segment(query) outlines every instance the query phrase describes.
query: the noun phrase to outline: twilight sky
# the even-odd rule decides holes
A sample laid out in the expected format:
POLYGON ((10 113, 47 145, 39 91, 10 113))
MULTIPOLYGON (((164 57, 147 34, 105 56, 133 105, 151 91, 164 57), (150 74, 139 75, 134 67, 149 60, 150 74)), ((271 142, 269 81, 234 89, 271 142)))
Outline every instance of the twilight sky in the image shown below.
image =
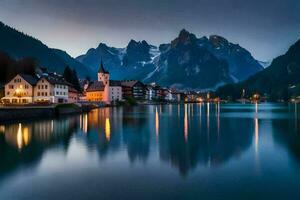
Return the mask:
POLYGON ((177 36, 180 30, 184 28, 194 33, 198 36, 217 34, 223 36, 233 43, 237 43, 246 48, 259 60, 267 61, 285 52, 290 45, 300 38, 300 0, 294 0, 170 0, 0 0, 0 21, 1 21, 39 39, 51 47, 65 50, 74 57, 86 52, 89 48, 98 46, 101 41, 111 46, 120 47, 125 47, 130 39, 140 40, 144 39, 150 43, 156 45, 169 42, 177 36))

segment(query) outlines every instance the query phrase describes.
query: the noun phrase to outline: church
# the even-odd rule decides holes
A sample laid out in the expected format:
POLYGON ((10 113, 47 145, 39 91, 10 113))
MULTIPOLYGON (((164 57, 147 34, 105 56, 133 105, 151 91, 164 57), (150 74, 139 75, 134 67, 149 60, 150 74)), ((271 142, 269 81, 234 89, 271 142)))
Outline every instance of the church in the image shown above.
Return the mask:
POLYGON ((108 104, 115 101, 121 101, 122 99, 122 91, 121 82, 119 81, 114 81, 110 80, 110 76, 109 71, 105 70, 102 60, 99 68, 97 78, 98 76, 98 80, 91 83, 89 85, 86 90, 86 100, 90 102, 102 102, 108 104))

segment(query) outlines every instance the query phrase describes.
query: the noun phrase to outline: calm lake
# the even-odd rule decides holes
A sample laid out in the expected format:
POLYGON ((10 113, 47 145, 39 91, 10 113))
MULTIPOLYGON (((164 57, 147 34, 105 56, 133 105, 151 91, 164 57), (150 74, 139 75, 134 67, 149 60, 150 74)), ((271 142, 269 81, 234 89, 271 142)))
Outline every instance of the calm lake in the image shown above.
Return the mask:
POLYGON ((300 199, 300 105, 288 104, 183 104, 180 105, 145 106, 96 109, 87 114, 49 120, 26 121, 0 125, 0 199, 6 200, 65 199, 173 199, 296 199, 300 199))

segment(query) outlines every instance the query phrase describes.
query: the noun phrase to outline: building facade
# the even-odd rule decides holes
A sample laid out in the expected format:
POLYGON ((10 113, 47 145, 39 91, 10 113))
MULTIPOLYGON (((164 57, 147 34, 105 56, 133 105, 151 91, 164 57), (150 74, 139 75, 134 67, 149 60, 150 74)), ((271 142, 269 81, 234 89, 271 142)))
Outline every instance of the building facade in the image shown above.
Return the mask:
POLYGON ((104 102, 104 96, 105 96, 104 92, 105 88, 102 82, 98 81, 97 81, 90 83, 90 84, 86 91, 86 100, 89 102, 104 102))
POLYGON ((109 88, 109 92, 110 102, 121 101, 123 100, 122 89, 121 83, 120 81, 116 81, 110 80, 109 83, 110 81, 109 88))
POLYGON ((126 80, 121 82, 123 95, 124 98, 131 98, 140 99, 145 99, 146 92, 146 88, 144 84, 139 81, 133 80, 126 80))
POLYGON ((38 81, 35 87, 34 92, 34 102, 40 102, 59 103, 67 103, 69 99, 69 87, 68 83, 65 82, 62 76, 52 73, 54 74, 50 73, 48 74, 44 74, 38 81))
POLYGON ((68 89, 68 102, 71 103, 75 103, 79 102, 79 92, 74 88, 69 86, 68 89))
POLYGON ((45 74, 41 77, 22 74, 18 74, 10 81, 5 85, 5 97, 2 99, 4 103, 20 104, 37 103, 43 102, 52 103, 68 103, 68 84, 64 80, 62 76, 55 74, 45 74))
POLYGON ((106 103, 109 103, 110 101, 110 76, 109 72, 104 69, 103 63, 102 60, 98 71, 98 81, 103 83, 104 89, 103 97, 103 101, 106 103))
POLYGON ((38 80, 36 77, 29 75, 22 74, 18 74, 10 81, 6 84, 5 85, 5 97, 2 98, 3 102, 5 103, 20 104, 24 104, 33 103, 34 89, 35 86, 38 80))

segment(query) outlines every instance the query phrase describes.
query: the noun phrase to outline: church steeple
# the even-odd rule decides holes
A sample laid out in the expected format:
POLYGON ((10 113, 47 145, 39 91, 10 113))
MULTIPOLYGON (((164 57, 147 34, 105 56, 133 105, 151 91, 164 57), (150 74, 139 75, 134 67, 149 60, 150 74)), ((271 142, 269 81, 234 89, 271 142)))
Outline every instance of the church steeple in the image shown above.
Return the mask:
POLYGON ((99 73, 109 74, 109 72, 104 69, 104 67, 102 59, 101 58, 101 62, 98 72, 99 73))

